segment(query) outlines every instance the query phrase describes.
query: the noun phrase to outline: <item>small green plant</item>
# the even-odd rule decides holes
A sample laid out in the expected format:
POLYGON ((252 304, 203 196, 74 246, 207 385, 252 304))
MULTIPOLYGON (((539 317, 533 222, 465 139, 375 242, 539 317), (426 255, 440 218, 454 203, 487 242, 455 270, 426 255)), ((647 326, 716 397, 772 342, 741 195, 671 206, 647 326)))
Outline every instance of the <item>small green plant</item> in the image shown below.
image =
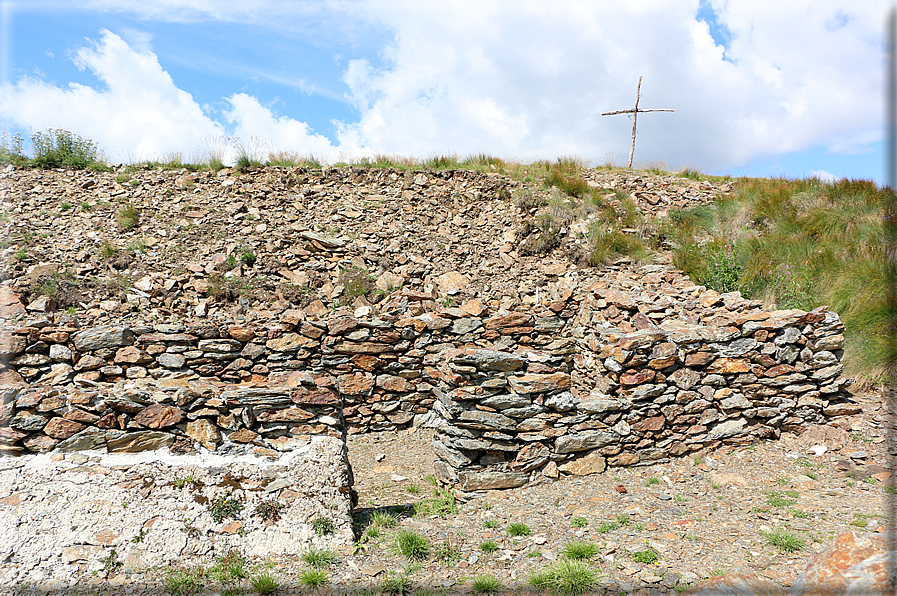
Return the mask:
POLYGON ((626 514, 621 514, 617 516, 617 522, 620 526, 624 526, 630 523, 630 519, 628 515, 626 514))
POLYGON ((575 528, 585 528, 588 524, 588 520, 583 517, 574 517, 571 521, 571 526, 575 528))
POLYGON ((849 522, 849 524, 857 527, 864 528, 868 526, 868 522, 865 516, 858 514, 854 514, 854 518, 849 522))
POLYGON ((174 567, 170 568, 163 572, 162 580, 162 584, 166 592, 172 596, 192 596, 198 594, 203 591, 203 578, 205 571, 201 567, 189 568, 174 567))
POLYGON ((286 505, 275 500, 267 500, 269 501, 264 501, 255 507, 252 514, 255 517, 259 517, 263 520, 276 522, 280 520, 281 516, 281 511, 286 505))
POLYGON ((602 522, 597 529, 598 533, 603 534, 617 529, 621 526, 617 523, 608 521, 606 522, 602 522))
POLYGON ((255 576, 250 579, 250 583, 254 591, 261 595, 267 595, 275 593, 275 592, 279 586, 277 579, 269 572, 264 572, 255 576))
POLYGON ((376 526, 371 526, 366 528, 364 534, 365 537, 373 539, 379 538, 381 535, 380 529, 376 526))
POLYGON ((118 559, 118 555, 115 549, 111 549, 109 553, 106 557, 99 559, 103 564, 103 569, 108 573, 115 571, 123 566, 123 562, 118 559))
POLYGON ((496 552, 499 548, 497 542, 489 540, 491 541, 485 541, 480 544, 479 547, 482 552, 489 554, 496 552))
POLYGON ((311 521, 312 528, 316 535, 321 536, 329 535, 335 533, 335 522, 331 519, 322 517, 318 517, 311 521))
POLYGON ((391 595, 402 596, 410 590, 411 585, 411 581, 405 574, 399 573, 388 573, 386 577, 382 580, 380 587, 381 591, 391 595))
POLYGON ((247 561, 237 550, 230 550, 224 555, 216 558, 215 563, 210 567, 206 573, 208 576, 225 586, 229 586, 248 577, 248 573, 246 569, 247 561))
POLYGON ((68 202, 68 201, 64 201, 60 204, 59 208, 60 212, 64 212, 69 211, 72 207, 71 203, 68 202))
POLYGON ((141 529, 138 534, 131 539, 132 544, 133 543, 141 543, 143 542, 146 535, 146 530, 142 528, 141 529))
POLYGON ((686 500, 686 498, 679 494, 678 494, 674 496, 673 500, 678 503, 685 502, 686 500))
POLYGON ((393 547, 394 551, 411 560, 421 560, 426 559, 430 551, 430 546, 429 542, 426 538, 415 532, 408 530, 400 530, 395 535, 393 541, 393 547))
POLYGON ((176 488, 182 488, 189 484, 193 484, 195 481, 193 475, 188 475, 190 476, 176 478, 173 483, 176 488))
POLYGON ((508 525, 507 529, 508 535, 515 537, 522 537, 531 535, 531 530, 527 524, 519 522, 515 522, 508 525))
POLYGON ((140 212, 138 208, 131 203, 129 203, 121 208, 116 216, 116 220, 120 228, 125 231, 128 231, 135 228, 139 224, 140 216, 140 212))
POLYGON ((727 575, 728 571, 727 569, 720 567, 715 567, 707 572, 707 577, 710 578, 717 577, 721 577, 727 575))
POLYGON ((332 551, 320 549, 312 548, 301 556, 303 561, 315 569, 325 569, 336 562, 336 555, 332 551))
POLYGON ((599 574, 587 562, 568 559, 562 559, 551 566, 529 577, 529 584, 540 590, 548 590, 557 596, 578 596, 591 590, 598 585, 599 574))
POLYGON ((483 521, 483 527, 489 529, 495 528, 499 525, 497 520, 493 518, 490 518, 483 521))
POLYGON ((489 594, 493 594, 501 588, 501 582, 493 576, 489 575, 482 575, 476 577, 473 582, 471 589, 473 593, 478 595, 489 594))
POLYGON ((640 551, 633 552, 632 555, 633 559, 637 562, 645 564, 655 564, 658 560, 657 552, 650 548, 640 551))
POLYGON ((761 532, 769 544, 784 552, 789 553, 801 550, 805 547, 805 540, 795 534, 783 529, 776 529, 769 532, 761 532))
POLYGON ((327 583, 328 579, 328 574, 324 571, 317 569, 311 569, 300 574, 298 579, 300 583, 311 589, 318 589, 327 583))
POLYGON ((582 541, 575 541, 567 544, 561 550, 561 554, 568 559, 583 560, 587 560, 595 557, 598 553, 598 547, 594 544, 582 541))
POLYGON ((784 493, 775 491, 772 491, 766 494, 766 503, 773 507, 787 507, 796 503, 796 500, 791 498, 787 498, 787 492, 784 493))
POLYGON ((527 556, 529 558, 533 558, 533 559, 542 557, 542 555, 541 551, 537 550, 528 553, 527 556))
POLYGON ((660 480, 658 478, 654 477, 650 477, 645 481, 645 486, 650 486, 660 484, 660 480))
POLYGON ((809 515, 807 512, 797 509, 790 509, 789 511, 793 517, 801 519, 805 519, 809 517, 809 515))
POLYGON ((897 494, 897 485, 893 484, 889 484, 885 486, 884 485, 883 489, 885 493, 892 494, 897 494))
POLYGON ((411 483, 406 486, 405 489, 409 494, 417 494, 420 492, 420 488, 417 484, 411 483))
POLYGON ((219 498, 209 506, 208 510, 212 518, 217 524, 228 518, 236 518, 239 512, 243 510, 244 506, 242 502, 228 494, 219 498))
POLYGON ((378 512, 373 513, 371 517, 371 523, 380 528, 387 529, 392 528, 398 525, 398 519, 396 515, 388 512, 378 512))
POLYGON ((413 507, 415 514, 426 515, 437 515, 441 517, 451 514, 458 514, 457 506, 453 492, 450 488, 442 488, 437 485, 433 485, 433 496, 418 501, 414 503, 413 507))
POLYGON ((786 485, 790 483, 790 479, 784 476, 781 476, 776 479, 776 483, 781 486, 782 486, 786 485))
POLYGON ((435 559, 444 565, 449 566, 457 564, 461 559, 461 551, 449 541, 447 541, 436 546, 433 551, 433 555, 435 559))

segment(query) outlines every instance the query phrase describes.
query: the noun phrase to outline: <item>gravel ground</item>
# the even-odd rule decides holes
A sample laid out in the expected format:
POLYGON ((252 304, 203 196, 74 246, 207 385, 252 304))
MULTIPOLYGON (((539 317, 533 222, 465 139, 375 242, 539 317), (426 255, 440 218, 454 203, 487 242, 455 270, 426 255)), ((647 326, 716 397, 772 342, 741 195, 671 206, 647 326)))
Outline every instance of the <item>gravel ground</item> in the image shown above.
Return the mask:
MULTIPOLYGON (((434 489, 426 477, 432 473, 431 429, 414 429, 397 434, 356 435, 350 438, 349 449, 359 495, 356 517, 360 528, 372 527, 370 517, 376 512, 398 512, 398 524, 393 528, 376 527, 380 537, 364 537, 355 553, 340 553, 330 572, 330 592, 377 591, 388 574, 405 573, 414 591, 471 592, 476 576, 491 575, 500 581, 504 593, 528 590, 528 577, 557 560, 568 543, 582 540, 598 547, 591 564, 601 574, 597 593, 657 594, 674 593, 707 577, 732 572, 754 572, 787 586, 791 584, 812 556, 844 530, 883 532, 886 525, 886 493, 885 440, 888 430, 878 394, 857 395, 865 409, 861 415, 841 420, 841 427, 815 428, 800 436, 785 434, 781 440, 761 442, 745 447, 719 449, 697 457, 637 468, 611 468, 605 474, 548 481, 512 490, 480 493, 457 505, 457 515, 412 515, 414 503, 432 496, 434 489), (396 532, 410 529, 430 540, 430 556, 415 563, 392 551, 396 532), (777 533, 802 548, 789 553, 769 543, 777 533), (526 524, 531 535, 511 537, 507 527, 515 523, 526 524), (656 554, 656 564, 636 562, 646 550, 656 554), (827 452, 817 457, 809 448, 819 443, 828 445, 827 452), (498 549, 488 554, 480 546, 492 541, 498 549), (455 552, 455 558, 437 559, 438 552, 455 552)), ((290 586, 304 568, 299 560, 277 565, 290 586)))

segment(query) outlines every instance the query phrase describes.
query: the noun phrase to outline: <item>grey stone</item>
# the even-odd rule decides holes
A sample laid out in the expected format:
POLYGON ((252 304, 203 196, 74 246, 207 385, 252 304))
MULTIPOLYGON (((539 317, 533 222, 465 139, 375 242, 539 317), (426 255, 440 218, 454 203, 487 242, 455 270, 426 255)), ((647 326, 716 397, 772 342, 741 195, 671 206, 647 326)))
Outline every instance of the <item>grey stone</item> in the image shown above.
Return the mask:
POLYGON ((107 440, 106 447, 109 452, 126 452, 130 453, 161 449, 170 446, 175 441, 175 436, 169 433, 153 431, 146 431, 142 432, 125 433, 117 437, 107 440))
POLYGON ((482 349, 469 354, 460 354, 454 357, 452 361, 461 364, 466 364, 474 366, 481 370, 490 371, 499 371, 506 372, 520 369, 524 364, 523 358, 514 354, 494 350, 482 349))
POLYGON ((517 394, 501 394, 485 399, 480 402, 482 405, 502 410, 509 408, 518 408, 531 405, 530 399, 517 394))
POLYGON ((501 414, 476 410, 465 410, 458 417, 458 425, 471 428, 506 430, 511 432, 516 428, 517 422, 510 418, 501 414))
POLYGON ((164 353, 159 355, 156 359, 160 366, 172 369, 179 369, 183 367, 187 359, 182 354, 164 353))
POLYGON ((758 346, 758 342, 752 338, 743 338, 725 343, 718 343, 710 344, 709 347, 724 357, 735 357, 742 356, 758 346))
POLYGON ((481 328, 484 325, 480 319, 471 317, 465 317, 454 321, 450 330, 451 333, 458 335, 462 335, 473 332, 481 328))
POLYGON ((534 330, 541 333, 559 331, 564 325, 564 321, 554 314, 549 316, 537 318, 535 323, 534 330))
POLYGON ((450 447, 438 440, 434 440, 431 444, 434 454, 437 458, 448 463, 455 468, 461 468, 470 465, 472 462, 471 458, 467 456, 459 450, 450 447))
POLYGON ((743 409, 751 407, 752 403, 740 394, 736 394, 724 399, 720 402, 722 407, 725 409, 743 409))
POLYGON ((71 338, 72 343, 78 352, 88 352, 106 348, 114 348, 133 344, 134 340, 134 334, 129 328, 117 326, 102 326, 84 330, 74 334, 71 338))
POLYGON ((546 406, 557 411, 567 411, 572 410, 576 407, 577 401, 569 391, 565 391, 550 396, 545 402, 546 406))
POLYGON ((708 439, 715 440, 736 436, 744 433, 744 429, 746 422, 743 418, 727 420, 713 427, 708 434, 708 439))
POLYGON ((49 356, 51 360, 58 362, 70 362, 73 357, 73 352, 66 346, 62 344, 50 344, 49 356))
POLYGON ((42 429, 47 424, 48 419, 42 416, 27 411, 23 411, 16 414, 9 423, 9 426, 18 430, 27 431, 37 431, 42 429))
POLYGON ((577 405, 577 410, 592 413, 601 413, 611 411, 626 410, 632 407, 632 401, 624 399, 612 398, 600 399, 595 399, 590 396, 587 400, 581 401, 577 405))
POLYGON ((799 329, 795 327, 790 327, 783 330, 781 334, 777 335, 773 340, 774 345, 783 346, 789 344, 794 344, 799 339, 801 334, 799 329))
POLYGON ((570 435, 565 435, 558 438, 555 443, 555 452, 561 454, 569 453, 591 449, 599 448, 615 442, 619 439, 616 434, 596 430, 583 432, 570 435))
POLYGON ((466 491, 490 490, 514 488, 522 486, 528 481, 528 475, 524 473, 495 471, 491 470, 485 470, 481 471, 462 471, 458 473, 458 477, 461 490, 466 491))
POLYGON ((88 427, 80 432, 62 441, 56 445, 56 450, 66 452, 70 452, 101 449, 105 448, 107 440, 116 438, 124 434, 124 431, 113 429, 101 429, 94 427, 88 427))

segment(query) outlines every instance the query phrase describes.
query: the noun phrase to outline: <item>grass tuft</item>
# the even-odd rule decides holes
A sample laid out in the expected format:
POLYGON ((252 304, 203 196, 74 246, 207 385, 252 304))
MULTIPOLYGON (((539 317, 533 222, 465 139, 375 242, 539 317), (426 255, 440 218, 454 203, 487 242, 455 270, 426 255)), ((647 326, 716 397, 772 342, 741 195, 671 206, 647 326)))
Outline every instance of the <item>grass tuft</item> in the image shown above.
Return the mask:
POLYGON ((769 544, 784 552, 789 553, 801 550, 806 547, 806 541, 795 534, 783 529, 776 529, 769 532, 761 532, 769 544))
POLYGON ((598 547, 594 544, 582 541, 575 541, 567 544, 561 550, 561 554, 568 559, 579 560, 587 560, 595 557, 598 553, 598 547))
POLYGON ((585 562, 571 559, 562 559, 553 565, 531 576, 528 582, 535 588, 549 591, 557 596, 576 596, 586 593, 597 586, 599 577, 598 572, 585 562))
POLYGON ((429 542, 426 538, 415 532, 408 530, 401 530, 396 533, 393 540, 393 545, 394 551, 411 560, 423 560, 427 558, 430 552, 430 546, 429 542))

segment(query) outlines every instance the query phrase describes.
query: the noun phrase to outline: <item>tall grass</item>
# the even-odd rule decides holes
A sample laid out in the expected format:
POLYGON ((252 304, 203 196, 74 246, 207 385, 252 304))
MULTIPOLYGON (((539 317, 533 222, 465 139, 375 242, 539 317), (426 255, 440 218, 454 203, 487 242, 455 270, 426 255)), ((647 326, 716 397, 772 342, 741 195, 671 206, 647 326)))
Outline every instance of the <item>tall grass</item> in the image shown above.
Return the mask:
POLYGON ((697 281, 720 291, 739 290, 749 297, 763 300, 768 307, 810 309, 824 304, 839 313, 845 325, 847 343, 845 365, 859 380, 871 383, 880 381, 884 372, 883 363, 893 361, 887 326, 892 317, 887 304, 886 208, 894 193, 869 181, 849 180, 827 183, 813 178, 797 180, 783 179, 752 179, 739 182, 732 196, 711 206, 702 206, 671 213, 667 225, 660 230, 674 245, 674 263, 697 281))

